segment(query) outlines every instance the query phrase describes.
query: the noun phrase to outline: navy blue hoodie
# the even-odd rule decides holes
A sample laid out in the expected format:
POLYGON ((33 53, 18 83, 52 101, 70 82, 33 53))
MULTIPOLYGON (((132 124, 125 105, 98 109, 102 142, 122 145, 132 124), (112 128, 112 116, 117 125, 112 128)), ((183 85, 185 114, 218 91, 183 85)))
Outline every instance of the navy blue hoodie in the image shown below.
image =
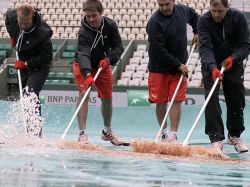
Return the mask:
POLYGON ((193 9, 188 7, 184 5, 179 4, 174 6, 173 14, 170 16, 166 16, 161 13, 159 9, 155 11, 149 20, 146 29, 148 34, 149 48, 149 63, 148 67, 149 71, 154 72, 166 72, 175 73, 180 71, 178 69, 181 64, 185 64, 187 60, 188 55, 187 48, 187 22, 191 25, 194 33, 197 33, 197 27, 198 15, 193 9))
POLYGON ((216 67, 220 68, 222 63, 227 57, 232 56, 234 57, 234 66, 243 62, 244 59, 248 56, 250 52, 250 48, 249 31, 247 22, 246 18, 240 11, 236 9, 230 8, 227 13, 222 23, 216 23, 213 19, 210 11, 203 14, 200 18, 198 22, 199 46, 199 51, 201 58, 201 62, 204 67, 209 71, 216 67))

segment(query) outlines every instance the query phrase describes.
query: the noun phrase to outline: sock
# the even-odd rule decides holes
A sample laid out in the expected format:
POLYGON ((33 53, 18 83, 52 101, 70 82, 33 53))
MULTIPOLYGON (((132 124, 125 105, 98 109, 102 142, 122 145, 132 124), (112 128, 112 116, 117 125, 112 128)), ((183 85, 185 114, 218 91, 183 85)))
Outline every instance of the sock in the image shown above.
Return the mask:
POLYGON ((112 131, 111 127, 108 127, 104 126, 104 129, 105 133, 110 133, 112 131))

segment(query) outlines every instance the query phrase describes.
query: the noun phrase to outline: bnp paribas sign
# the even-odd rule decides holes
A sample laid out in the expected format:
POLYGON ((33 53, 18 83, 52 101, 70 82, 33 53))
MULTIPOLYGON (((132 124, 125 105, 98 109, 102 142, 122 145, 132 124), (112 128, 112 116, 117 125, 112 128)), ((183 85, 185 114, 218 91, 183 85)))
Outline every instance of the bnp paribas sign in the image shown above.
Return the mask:
POLYGON ((127 94, 128 100, 128 106, 150 106, 150 103, 148 101, 148 91, 146 90, 128 90, 127 92, 128 96, 127 94))

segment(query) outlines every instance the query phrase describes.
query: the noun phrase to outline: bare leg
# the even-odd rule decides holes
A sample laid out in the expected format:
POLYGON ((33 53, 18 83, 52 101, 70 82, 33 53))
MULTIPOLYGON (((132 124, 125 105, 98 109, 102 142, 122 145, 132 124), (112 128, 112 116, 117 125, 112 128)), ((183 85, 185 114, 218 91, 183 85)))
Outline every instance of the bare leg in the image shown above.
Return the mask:
POLYGON ((105 127, 111 127, 112 110, 112 98, 104 98, 106 99, 102 99, 101 111, 102 113, 104 124, 105 127))
POLYGON ((171 131, 177 132, 181 116, 181 112, 182 110, 181 106, 182 102, 180 102, 174 101, 174 102, 170 110, 169 116, 170 116, 171 127, 171 131))
MULTIPOLYGON (((166 108, 167 104, 158 104, 157 102, 156 107, 156 114, 159 125, 161 125, 163 120, 166 113, 166 108)), ((167 128, 167 119, 163 127, 163 129, 167 128)))
MULTIPOLYGON (((81 130, 86 129, 86 122, 87 118, 88 108, 89 95, 88 95, 83 104, 78 113, 78 117, 79 129, 81 130)), ((80 103, 82 99, 83 98, 86 91, 84 91, 80 93, 79 96, 77 103, 77 108, 80 103)))

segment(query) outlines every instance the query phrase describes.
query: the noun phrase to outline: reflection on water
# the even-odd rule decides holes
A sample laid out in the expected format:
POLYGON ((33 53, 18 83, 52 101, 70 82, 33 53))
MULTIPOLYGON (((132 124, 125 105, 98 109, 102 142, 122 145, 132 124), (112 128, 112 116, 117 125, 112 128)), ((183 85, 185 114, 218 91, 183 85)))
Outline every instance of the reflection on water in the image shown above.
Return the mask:
MULTIPOLYGON (((100 138, 102 127, 101 117, 96 118, 96 116, 101 116, 98 108, 90 108, 90 116, 94 116, 88 119, 88 129, 90 142, 91 144, 87 146, 81 145, 76 142, 78 130, 76 124, 70 129, 69 133, 66 137, 67 141, 58 141, 61 135, 66 127, 71 115, 64 115, 74 112, 74 106, 68 107, 44 106, 46 122, 44 126, 45 138, 41 139, 28 139, 22 136, 20 131, 18 131, 19 126, 7 123, 8 119, 6 115, 10 104, 0 103, 0 141, 5 144, 0 144, 0 186, 74 186, 82 187, 89 186, 160 186, 158 187, 168 186, 250 186, 250 153, 237 154, 231 145, 225 145, 224 153, 232 159, 225 161, 212 158, 189 157, 181 157, 177 156, 133 153, 131 148, 125 147, 115 147, 107 142, 102 142, 100 138), (50 116, 56 113, 57 120, 50 116), (11 131, 16 131, 15 136, 11 135, 11 131)), ((146 107, 142 108, 130 108, 118 109, 114 111, 113 127, 120 136, 131 140, 139 138, 153 140, 157 132, 156 120, 151 107, 146 107)), ((198 113, 199 107, 190 107, 184 109, 184 118, 189 120, 182 121, 179 137, 181 142, 184 139, 191 125, 187 123, 193 121, 196 116, 191 119, 190 115, 185 115, 185 110, 192 110, 192 113, 198 113)), ((209 146, 207 137, 204 134, 204 128, 201 121, 191 139, 194 143, 203 142, 203 146, 209 146)), ((249 135, 249 131, 243 134, 249 146, 250 144, 249 135)))

